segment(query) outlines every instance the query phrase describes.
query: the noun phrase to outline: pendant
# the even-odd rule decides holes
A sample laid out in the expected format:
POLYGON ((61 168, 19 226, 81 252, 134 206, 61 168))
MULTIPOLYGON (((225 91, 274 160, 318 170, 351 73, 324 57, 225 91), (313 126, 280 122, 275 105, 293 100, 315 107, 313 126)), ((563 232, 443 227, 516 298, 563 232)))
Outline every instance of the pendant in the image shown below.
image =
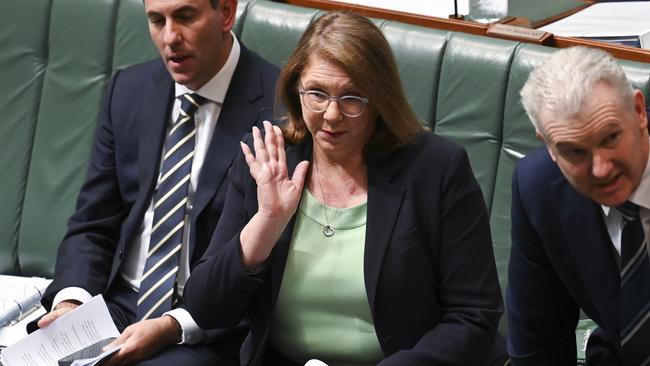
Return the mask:
POLYGON ((334 235, 335 234, 335 230, 328 224, 329 225, 325 225, 323 229, 323 233, 326 237, 330 237, 334 235))

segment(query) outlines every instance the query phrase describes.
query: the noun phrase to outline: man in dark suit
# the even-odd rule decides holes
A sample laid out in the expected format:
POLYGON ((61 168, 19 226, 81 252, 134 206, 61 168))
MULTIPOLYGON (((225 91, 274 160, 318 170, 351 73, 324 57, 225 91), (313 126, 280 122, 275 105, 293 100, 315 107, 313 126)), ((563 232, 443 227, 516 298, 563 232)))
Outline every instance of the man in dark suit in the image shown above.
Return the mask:
POLYGON ((521 92, 523 105, 536 128, 537 136, 544 141, 546 147, 532 153, 520 161, 514 174, 512 190, 512 249, 509 268, 508 311, 508 346, 513 365, 576 365, 575 329, 581 310, 599 326, 589 337, 586 352, 586 365, 639 365, 648 363, 647 330, 647 290, 650 276, 639 274, 642 284, 639 291, 630 292, 630 286, 637 280, 621 281, 628 268, 629 229, 638 227, 637 248, 637 269, 646 268, 648 263, 647 238, 650 201, 649 141, 644 95, 633 89, 617 62, 605 52, 581 47, 560 50, 532 73, 521 92), (636 207, 638 214, 628 216, 624 207, 636 207), (630 306, 632 302, 640 305, 636 311, 630 306))
POLYGON ((70 219, 67 233, 60 247, 53 281, 42 301, 51 311, 37 323, 42 328, 94 295, 103 294, 115 323, 122 334, 114 343, 124 346, 106 365, 124 365, 144 360, 147 365, 175 365, 182 361, 189 365, 218 365, 233 357, 236 364, 240 339, 238 330, 206 332, 198 327, 180 301, 185 281, 194 262, 200 258, 208 243, 221 214, 225 193, 227 172, 237 152, 242 135, 254 125, 271 118, 277 69, 239 43, 232 32, 237 6, 237 0, 143 0, 151 36, 162 58, 125 69, 115 74, 107 87, 91 157, 88 176, 79 195, 76 211, 70 219), (170 263, 172 270, 158 282, 149 286, 144 279, 156 278, 155 271, 170 263), (150 259, 168 247, 172 249, 157 265, 149 266, 150 259), (165 214, 160 207, 175 199, 179 202, 165 214), (154 298, 160 289, 160 299, 145 309, 143 303, 154 298), (166 228, 172 220, 177 220, 170 229, 166 228))

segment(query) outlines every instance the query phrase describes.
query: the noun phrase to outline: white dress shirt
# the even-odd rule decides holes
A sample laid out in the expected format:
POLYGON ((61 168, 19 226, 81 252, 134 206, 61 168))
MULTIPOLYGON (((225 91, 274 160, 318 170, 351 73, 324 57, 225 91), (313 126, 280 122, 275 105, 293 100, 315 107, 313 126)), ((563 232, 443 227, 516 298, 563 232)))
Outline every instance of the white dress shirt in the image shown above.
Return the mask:
MULTIPOLYGON (((190 265, 189 261, 191 254, 188 247, 190 233, 189 218, 193 205, 193 196, 196 190, 199 176, 221 109, 226 93, 239 59, 241 49, 236 37, 231 32, 233 39, 233 45, 225 64, 214 77, 198 90, 194 91, 181 84, 175 83, 175 97, 188 93, 197 93, 208 100, 200 106, 194 115, 196 126, 195 146, 189 185, 181 254, 177 279, 177 295, 182 296, 183 290, 190 273, 190 265)), ((139 290, 150 240, 154 212, 152 196, 150 204, 144 216, 139 235, 132 244, 121 270, 121 276, 135 291, 139 290)), ((196 344, 205 339, 205 333, 195 322, 191 316, 185 309, 177 308, 164 314, 174 317, 180 324, 183 332, 181 344, 196 344)), ((86 290, 76 287, 69 287, 60 291, 54 298, 53 307, 65 300, 76 300, 83 303, 92 297, 86 290)), ((174 98, 170 127, 180 113, 180 99, 174 98)), ((161 161, 164 154, 164 150, 161 154, 161 161)))
MULTIPOLYGON (((640 184, 630 196, 628 200, 640 206, 639 214, 646 238, 645 242, 650 254, 650 241, 646 239, 650 237, 650 154, 640 184)), ((621 240, 623 225, 623 220, 622 216, 618 210, 602 205, 606 226, 613 245, 620 256, 621 250, 621 240)))

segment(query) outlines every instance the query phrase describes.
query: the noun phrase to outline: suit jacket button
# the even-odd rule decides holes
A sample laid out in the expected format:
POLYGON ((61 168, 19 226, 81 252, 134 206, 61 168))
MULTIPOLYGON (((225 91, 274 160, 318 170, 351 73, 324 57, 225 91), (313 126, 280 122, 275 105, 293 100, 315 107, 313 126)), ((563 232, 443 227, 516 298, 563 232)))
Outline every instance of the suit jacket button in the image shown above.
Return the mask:
POLYGON ((123 250, 120 250, 118 253, 118 259, 121 260, 122 260, 124 255, 123 250))
POLYGON ((388 336, 383 338, 383 345, 386 350, 391 350, 392 346, 392 337, 390 336, 388 336))

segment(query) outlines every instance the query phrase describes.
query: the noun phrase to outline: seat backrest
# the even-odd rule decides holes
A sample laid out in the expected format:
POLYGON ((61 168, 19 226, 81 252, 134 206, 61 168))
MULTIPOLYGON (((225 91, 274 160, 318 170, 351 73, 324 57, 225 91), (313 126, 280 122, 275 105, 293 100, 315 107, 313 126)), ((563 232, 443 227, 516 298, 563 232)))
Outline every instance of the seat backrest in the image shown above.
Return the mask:
POLYGON ((383 22, 381 28, 387 39, 395 56, 402 83, 409 102, 424 125, 432 129, 436 121, 437 103, 441 72, 443 57, 448 38, 450 34, 445 31, 427 28, 396 22, 383 22))
POLYGON ((309 24, 320 12, 316 9, 292 6, 286 4, 267 1, 253 2, 248 9, 242 26, 240 38, 245 45, 269 61, 281 67, 295 48, 300 38, 309 24))
POLYGON ((15 155, 0 163, 1 168, 4 172, 0 187, 3 204, 0 213, 0 246, 3 252, 0 261, 0 270, 4 273, 19 273, 27 275, 51 275, 57 246, 62 237, 85 173, 100 100, 106 81, 115 69, 151 58, 156 54, 147 33, 141 0, 105 1, 85 0, 63 1, 40 0, 24 2, 5 1, 0 4, 2 26, 0 43, 4 55, 0 58, 0 79, 5 90, 0 99, 0 107, 7 122, 2 124, 0 138, 3 150, 15 155), (4 256, 7 247, 12 256, 4 256))
POLYGON ((7 1, 0 4, 0 44, 0 84, 4 89, 0 96, 0 111, 2 115, 0 126, 0 145, 2 149, 0 156, 0 230, 0 273, 16 273, 18 269, 17 243, 27 174, 30 160, 33 140, 39 109, 39 103, 48 56, 46 47, 50 8, 43 2, 20 2, 7 1))

